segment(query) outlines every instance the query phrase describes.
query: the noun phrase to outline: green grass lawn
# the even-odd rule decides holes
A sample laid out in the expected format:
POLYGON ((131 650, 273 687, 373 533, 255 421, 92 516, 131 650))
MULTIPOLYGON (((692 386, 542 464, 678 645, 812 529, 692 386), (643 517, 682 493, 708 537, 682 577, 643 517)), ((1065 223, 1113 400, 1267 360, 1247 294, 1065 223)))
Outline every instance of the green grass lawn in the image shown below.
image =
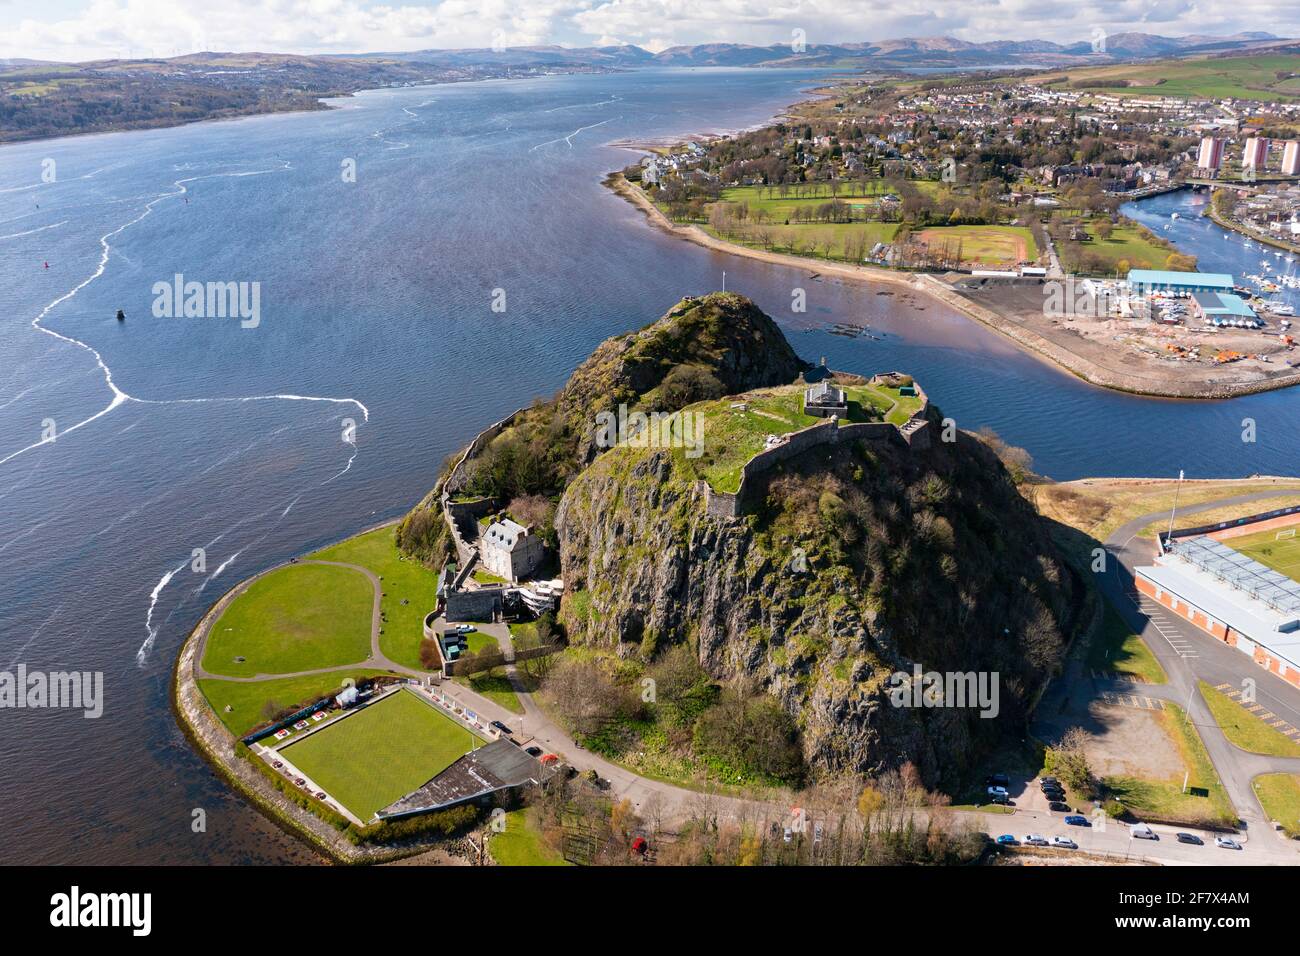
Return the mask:
POLYGON ((462 725, 438 712, 436 706, 421 699, 414 691, 404 689, 377 703, 373 704, 282 750, 283 756, 362 820, 369 821, 374 813, 424 784, 465 753, 482 745, 483 741, 462 725))
POLYGON ((516 810, 506 814, 506 829, 502 832, 493 834, 489 844, 489 851, 498 864, 504 866, 565 866, 570 865, 560 854, 544 842, 530 810, 516 810))
POLYGON ((878 242, 891 243, 899 228, 898 223, 872 222, 837 223, 743 224, 734 231, 722 233, 707 225, 700 225, 703 230, 717 238, 754 248, 766 249, 773 252, 839 261, 861 261, 857 251, 860 247, 864 257, 878 242), (766 245, 762 239, 764 232, 768 238, 766 245))
POLYGON ((1182 793, 1183 777, 1181 773, 1167 780, 1153 780, 1128 777, 1107 777, 1103 782, 1113 795, 1140 817, 1192 824, 1202 822, 1232 823, 1236 821, 1237 815, 1210 760, 1201 738, 1180 707, 1166 701, 1164 710, 1156 716, 1162 727, 1179 751, 1188 774, 1188 792, 1182 793))
POLYGON ((1252 786, 1270 820, 1280 823, 1287 835, 1292 838, 1300 838, 1300 775, 1280 773, 1263 775, 1253 781, 1252 786))
POLYGON ((203 657, 203 667, 212 674, 231 676, 286 673, 360 662, 369 656, 373 589, 370 581, 354 570, 319 565, 297 564, 278 569, 260 578, 232 602, 212 628, 203 657))
POLYGON ((420 671, 419 646, 423 636, 423 619, 436 605, 437 574, 419 563, 403 557, 396 547, 395 538, 396 525, 388 525, 359 535, 314 553, 310 557, 353 563, 366 567, 380 577, 384 596, 380 604, 385 617, 379 643, 388 659, 420 671))
POLYGON ((1159 662, 1140 636, 1133 633, 1110 603, 1103 598, 1105 605, 1102 627, 1089 646, 1087 662, 1090 668, 1101 671, 1111 671, 1131 676, 1148 683, 1157 684, 1167 683, 1167 676, 1159 662))
POLYGON ((1199 681, 1199 686, 1201 693, 1219 726, 1230 743, 1244 750, 1261 754, 1283 757, 1300 757, 1300 744, 1271 727, 1239 704, 1204 681, 1199 681))
MULTIPOLYGON (((516 714, 524 714, 525 710, 513 689, 502 668, 496 668, 491 671, 483 672, 465 677, 452 678, 458 683, 468 688, 516 714)), ((496 637, 480 632, 475 632, 466 636, 470 653, 479 654, 486 650, 495 651, 501 650, 496 637)))
MULTIPOLYGON (((1071 86, 1077 81, 1124 79, 1132 85, 1122 88, 1093 87, 1096 92, 1124 96, 1202 97, 1216 100, 1230 98, 1292 101, 1300 97, 1300 83, 1291 74, 1300 73, 1300 57, 1292 55, 1263 55, 1197 60, 1176 60, 1145 64, 1127 64, 1087 69, 1051 72, 1053 78, 1068 76, 1071 86)), ((1051 83, 1056 87, 1067 84, 1051 83)))
POLYGON ((238 682, 215 679, 202 679, 198 681, 199 688, 222 723, 236 736, 242 736, 269 718, 263 710, 270 702, 276 710, 341 691, 345 678, 359 679, 389 673, 384 671, 359 669, 253 682, 238 682), (228 714, 224 709, 228 705, 232 708, 228 714))
POLYGON ((1295 580, 1300 581, 1300 534, 1278 538, 1279 533, 1297 529, 1284 529, 1274 528, 1249 535, 1225 539, 1223 543, 1259 562, 1295 580))
POLYGON ((1039 253, 1031 231, 1028 227, 1007 225, 958 225, 924 228, 919 235, 933 248, 936 243, 955 247, 960 242, 962 261, 998 265, 1012 265, 1024 259, 1031 262, 1037 260, 1039 253), (1023 246, 1024 256, 1019 253, 1023 246))
POLYGON ((1104 258, 1114 268, 1121 260, 1127 261, 1131 269, 1163 269, 1168 257, 1174 250, 1160 246, 1152 242, 1148 234, 1136 225, 1114 225, 1110 238, 1103 240, 1097 236, 1097 221, 1086 223, 1086 231, 1093 237, 1093 241, 1081 246, 1080 251, 1085 251, 1104 258))

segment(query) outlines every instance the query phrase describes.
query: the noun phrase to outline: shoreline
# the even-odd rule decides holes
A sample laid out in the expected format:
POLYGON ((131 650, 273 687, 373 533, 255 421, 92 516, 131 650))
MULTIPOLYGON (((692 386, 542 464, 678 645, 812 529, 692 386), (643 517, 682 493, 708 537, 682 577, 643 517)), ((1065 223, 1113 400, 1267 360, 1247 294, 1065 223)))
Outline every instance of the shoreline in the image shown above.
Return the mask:
POLYGON ((619 172, 612 172, 602 184, 643 212, 653 225, 674 236, 715 251, 860 282, 891 284, 926 294, 1006 338, 1023 351, 1094 386, 1143 397, 1188 400, 1223 400, 1300 385, 1300 368, 1289 375, 1269 380, 1199 386, 1172 387, 1157 383, 1134 385, 1136 377, 1132 372, 1119 373, 1106 368, 1051 341, 1031 329, 1019 327, 1005 317, 967 299, 933 273, 901 273, 882 268, 801 257, 755 249, 711 236, 695 225, 675 224, 619 172))

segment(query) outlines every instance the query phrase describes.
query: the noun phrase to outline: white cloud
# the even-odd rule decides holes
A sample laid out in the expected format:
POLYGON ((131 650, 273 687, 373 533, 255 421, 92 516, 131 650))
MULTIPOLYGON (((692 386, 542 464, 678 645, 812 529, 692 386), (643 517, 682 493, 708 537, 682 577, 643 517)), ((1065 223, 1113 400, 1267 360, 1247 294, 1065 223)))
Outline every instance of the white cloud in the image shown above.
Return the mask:
POLYGON ((1269 0, 1239 0, 1211 5, 1194 0, 891 0, 115 0, 113 0, 1 0, 0 56, 72 60, 122 56, 167 56, 201 49, 313 53, 383 51, 490 46, 497 35, 509 45, 635 43, 655 52, 673 44, 716 42, 767 44, 789 42, 794 29, 804 30, 809 43, 837 43, 901 37, 947 35, 971 41, 1039 38, 1060 41, 1086 40, 1097 26, 1111 34, 1129 31, 1220 34, 1261 29, 1284 35, 1300 33, 1300 15, 1269 0))

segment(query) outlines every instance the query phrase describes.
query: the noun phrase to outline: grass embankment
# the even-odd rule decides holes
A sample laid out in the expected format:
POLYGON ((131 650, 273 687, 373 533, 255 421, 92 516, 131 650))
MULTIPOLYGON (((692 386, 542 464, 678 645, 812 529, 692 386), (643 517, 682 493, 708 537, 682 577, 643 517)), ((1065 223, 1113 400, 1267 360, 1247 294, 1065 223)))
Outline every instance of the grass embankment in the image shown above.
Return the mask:
POLYGON ((344 669, 327 673, 251 682, 239 682, 216 679, 200 679, 198 686, 219 719, 236 736, 242 736, 269 719, 271 715, 286 707, 309 702, 340 691, 346 678, 358 681, 365 677, 387 675, 386 671, 363 669, 352 670, 344 669), (224 709, 228 706, 232 707, 229 713, 224 709))
POLYGON ((1183 793, 1183 774, 1178 774, 1169 779, 1153 780, 1130 777, 1107 777, 1102 782, 1113 796, 1142 819, 1174 823, 1228 825, 1235 823, 1237 816, 1198 733, 1181 708, 1165 701, 1165 709, 1155 717, 1178 751, 1187 774, 1187 790, 1183 793))
MULTIPOLYGON (((734 492, 739 488, 742 466, 765 448, 767 435, 782 435, 828 421, 803 412, 804 389, 801 385, 755 391, 745 401, 746 409, 731 408, 733 401, 725 399, 693 405, 691 410, 702 416, 704 441, 702 456, 692 459, 680 452, 684 460, 717 491, 734 492)), ((921 406, 919 397, 900 395, 899 389, 880 386, 843 386, 848 406, 847 422, 886 421, 899 426, 921 406)))
MULTIPOLYGON (((1300 503, 1300 493, 1290 493, 1261 499, 1243 504, 1229 505, 1189 514, 1182 514, 1183 499, 1180 494, 1179 503, 1180 513, 1175 516, 1174 529, 1178 530, 1233 521, 1237 519, 1300 503)), ((1155 521, 1143 529, 1142 534, 1152 538, 1159 532, 1169 530, 1169 521, 1166 515, 1162 520, 1155 521)), ((1240 542, 1249 540, 1248 536, 1224 542, 1234 548, 1238 548, 1240 542)))
POLYGON ((536 822, 535 815, 530 810, 516 810, 505 814, 506 827, 504 831, 492 835, 489 845, 489 851, 493 859, 501 866, 566 866, 570 865, 562 856, 545 842, 536 822))
POLYGON ((406 558, 398 551, 395 541, 396 525, 387 525, 348 539, 314 553, 308 557, 356 564, 365 567, 381 579, 383 620, 379 647, 389 659, 412 669, 423 670, 419 658, 419 646, 423 636, 423 619, 436 605, 437 575, 417 562, 406 558))
POLYGON ((1273 728, 1232 699, 1204 681, 1199 681, 1200 691, 1216 722, 1223 731, 1230 743, 1248 752, 1281 757, 1300 757, 1300 744, 1273 728))
POLYGON ((361 662, 369 656, 373 589, 370 581, 352 569, 300 563, 282 568, 260 577, 230 604, 213 626, 205 650, 202 665, 209 673, 237 677, 296 672, 361 662))
POLYGON ((1270 820, 1280 824, 1287 835, 1293 839, 1300 838, 1300 775, 1288 774, 1268 774, 1256 778, 1252 784, 1254 791, 1270 820))
POLYGON ((367 822, 374 813, 424 784, 468 751, 484 744, 481 739, 409 690, 400 690, 387 698, 339 720, 311 736, 282 749, 283 756, 362 820, 367 822))
POLYGON ((1089 645, 1087 659, 1088 667, 1100 671, 1111 671, 1146 683, 1161 684, 1167 682, 1167 676, 1159 662, 1144 641, 1128 626, 1110 603, 1106 600, 1104 610, 1102 626, 1089 645))

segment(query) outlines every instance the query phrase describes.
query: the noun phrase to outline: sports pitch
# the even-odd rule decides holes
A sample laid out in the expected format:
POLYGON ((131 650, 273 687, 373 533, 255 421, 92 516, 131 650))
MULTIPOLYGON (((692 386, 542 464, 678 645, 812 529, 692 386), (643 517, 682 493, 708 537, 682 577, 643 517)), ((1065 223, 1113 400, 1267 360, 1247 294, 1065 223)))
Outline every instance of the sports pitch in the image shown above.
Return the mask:
POLYGON ((279 753, 363 821, 368 821, 379 810, 427 782, 468 751, 482 745, 485 741, 437 710, 435 705, 420 698, 414 691, 404 689, 343 718, 304 739, 288 745, 279 753))
POLYGON ((1296 581, 1300 581, 1300 534, 1296 534, 1297 526, 1281 529, 1275 528, 1249 535, 1226 539, 1223 543, 1265 565, 1286 575, 1296 581))

